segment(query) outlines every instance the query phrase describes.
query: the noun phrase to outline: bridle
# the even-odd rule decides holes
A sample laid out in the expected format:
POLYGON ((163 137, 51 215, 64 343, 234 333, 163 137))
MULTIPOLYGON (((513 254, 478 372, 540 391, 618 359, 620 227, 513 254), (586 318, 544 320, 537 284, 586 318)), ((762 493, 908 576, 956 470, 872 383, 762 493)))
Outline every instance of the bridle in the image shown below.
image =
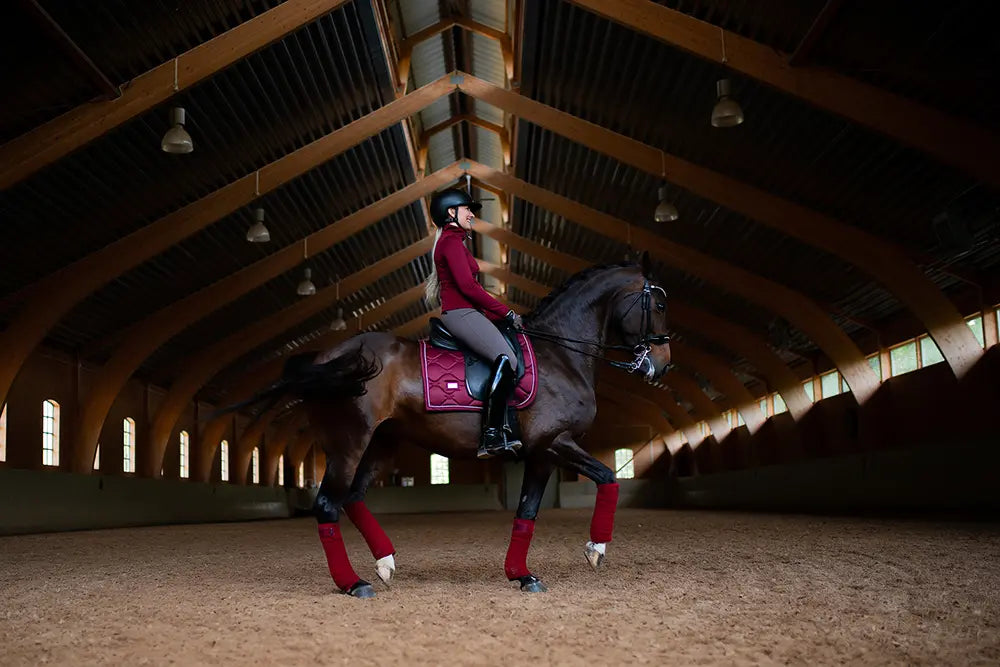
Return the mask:
POLYGON ((640 304, 641 312, 640 327, 635 344, 611 345, 597 342, 566 337, 548 332, 525 328, 520 329, 528 335, 546 340, 574 352, 608 362, 612 366, 633 373, 642 369, 647 377, 652 377, 654 368, 649 356, 652 346, 670 343, 670 335, 653 333, 652 316, 652 291, 660 291, 666 300, 667 295, 663 288, 651 284, 649 280, 645 278, 642 290, 637 292, 623 315, 622 320, 626 318, 636 304, 640 304), (593 346, 607 350, 620 350, 631 351, 635 358, 629 362, 614 361, 603 356, 573 347, 565 343, 575 343, 593 346))
MULTIPOLYGON (((652 299, 651 295, 653 290, 661 291, 666 301, 667 295, 663 288, 653 285, 646 278, 642 291, 638 293, 623 316, 623 320, 627 317, 637 300, 641 303, 641 317, 639 338, 632 348, 635 359, 631 362, 620 362, 610 361, 612 366, 624 369, 631 374, 648 364, 649 368, 648 376, 652 374, 652 363, 648 358, 652 345, 660 345, 669 343, 670 337, 666 334, 654 334, 652 324, 652 299)), ((607 349, 628 349, 628 346, 614 346, 607 349)))

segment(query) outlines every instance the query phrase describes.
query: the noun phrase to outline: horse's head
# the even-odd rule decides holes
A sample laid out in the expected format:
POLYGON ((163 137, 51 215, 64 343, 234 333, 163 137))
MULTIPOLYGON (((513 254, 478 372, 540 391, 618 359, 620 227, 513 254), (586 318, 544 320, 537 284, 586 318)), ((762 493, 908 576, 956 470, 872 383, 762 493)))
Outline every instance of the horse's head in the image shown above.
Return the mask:
POLYGON ((635 371, 643 375, 646 380, 653 381, 663 375, 670 366, 671 354, 667 332, 667 296, 665 290, 655 283, 651 275, 651 264, 648 252, 644 252, 635 278, 619 294, 613 307, 613 319, 617 321, 624 343, 633 347, 635 371))

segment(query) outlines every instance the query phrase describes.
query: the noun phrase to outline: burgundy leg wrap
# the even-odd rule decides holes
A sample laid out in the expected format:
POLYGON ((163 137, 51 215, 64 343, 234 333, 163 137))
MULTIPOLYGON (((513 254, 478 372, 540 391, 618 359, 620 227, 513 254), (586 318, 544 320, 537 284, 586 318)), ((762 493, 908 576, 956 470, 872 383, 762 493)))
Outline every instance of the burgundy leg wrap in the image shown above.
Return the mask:
POLYGON ((590 531, 592 543, 607 543, 611 541, 612 537, 615 513, 619 495, 619 485, 616 483, 598 484, 590 531))
POLYGON ((326 556, 330 573, 337 587, 344 591, 348 590, 361 579, 354 570, 348 558, 338 523, 323 523, 318 525, 319 536, 326 556))
POLYGON ((395 553, 393 545, 375 518, 362 500, 344 506, 345 511, 352 522, 362 534, 373 556, 378 559, 395 553))
POLYGON ((514 580, 530 574, 526 564, 526 559, 534 529, 535 520, 523 519, 515 519, 513 525, 511 539, 506 556, 504 565, 505 573, 509 580, 514 580))

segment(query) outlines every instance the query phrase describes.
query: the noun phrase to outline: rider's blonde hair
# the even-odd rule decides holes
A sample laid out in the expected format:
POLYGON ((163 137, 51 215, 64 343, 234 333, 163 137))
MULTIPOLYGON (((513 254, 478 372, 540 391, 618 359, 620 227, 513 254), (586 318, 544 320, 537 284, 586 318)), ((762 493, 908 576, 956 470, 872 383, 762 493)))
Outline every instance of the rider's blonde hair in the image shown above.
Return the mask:
POLYGON ((436 231, 431 255, 432 259, 432 269, 426 280, 425 291, 425 300, 430 307, 435 308, 440 305, 440 285, 435 263, 433 260, 436 247, 443 229, 439 228, 436 231))

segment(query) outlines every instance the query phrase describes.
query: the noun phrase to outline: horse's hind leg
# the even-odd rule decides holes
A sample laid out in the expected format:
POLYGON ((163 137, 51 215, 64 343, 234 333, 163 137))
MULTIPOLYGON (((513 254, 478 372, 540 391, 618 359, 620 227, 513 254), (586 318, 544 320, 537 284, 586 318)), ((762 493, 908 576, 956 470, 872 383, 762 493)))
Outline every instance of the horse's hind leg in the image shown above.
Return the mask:
POLYGON ((612 470, 580 448, 569 433, 563 433, 556 437, 550 449, 556 456, 561 466, 585 476, 597 483, 597 492, 590 530, 590 539, 585 548, 585 556, 592 567, 597 570, 602 563, 606 552, 606 546, 612 538, 614 519, 619 493, 619 488, 612 470))
POLYGON ((349 494, 344 505, 344 510, 352 522, 363 536, 376 562, 376 575, 389 587, 395 572, 395 550, 391 541, 365 504, 364 500, 367 490, 377 473, 377 464, 395 448, 392 441, 387 438, 381 437, 378 431, 363 456, 354 477, 349 494))
POLYGON ((526 564, 526 559, 534 529, 535 520, 547 482, 554 468, 551 463, 542 460, 541 455, 536 455, 526 460, 519 503, 512 530, 511 538, 504 564, 505 573, 510 581, 519 581, 521 590, 527 592, 543 592, 547 590, 539 578, 531 574, 526 564))
POLYGON ((352 479, 357 457, 356 452, 354 456, 328 456, 327 467, 316 498, 314 510, 318 525, 319 537, 325 553, 330 573, 337 587, 342 591, 355 597, 365 598, 374 597, 375 593, 370 583, 360 578, 354 570, 347 555, 339 525, 340 513, 349 492, 348 480, 352 479))

